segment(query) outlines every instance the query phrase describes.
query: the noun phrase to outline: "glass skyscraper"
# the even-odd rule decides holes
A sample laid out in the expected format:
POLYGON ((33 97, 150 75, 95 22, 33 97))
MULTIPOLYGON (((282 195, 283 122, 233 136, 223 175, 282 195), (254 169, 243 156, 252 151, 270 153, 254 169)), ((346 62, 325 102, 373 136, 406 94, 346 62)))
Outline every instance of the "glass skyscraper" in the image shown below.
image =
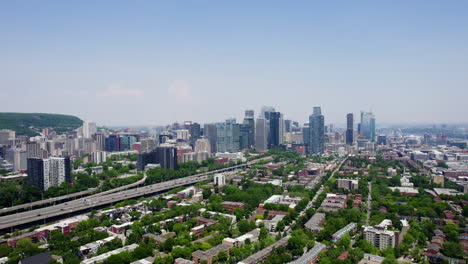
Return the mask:
POLYGON ((367 139, 371 142, 375 142, 375 117, 373 113, 371 112, 363 112, 362 110, 361 115, 361 122, 360 126, 361 136, 365 137, 367 139))
POLYGON ((320 154, 324 153, 325 130, 324 125, 324 117, 321 113, 321 107, 313 107, 313 114, 309 118, 310 133, 309 144, 310 154, 320 154))

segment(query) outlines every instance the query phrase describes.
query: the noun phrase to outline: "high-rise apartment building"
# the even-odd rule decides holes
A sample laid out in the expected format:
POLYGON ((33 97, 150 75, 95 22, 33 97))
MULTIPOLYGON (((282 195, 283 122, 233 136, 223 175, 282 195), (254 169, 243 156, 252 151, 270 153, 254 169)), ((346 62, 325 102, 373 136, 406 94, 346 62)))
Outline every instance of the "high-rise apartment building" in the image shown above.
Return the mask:
POLYGON ((156 141, 156 139, 152 137, 148 138, 141 139, 141 152, 144 153, 150 152, 154 150, 157 146, 156 141))
POLYGON ((194 149, 195 153, 208 152, 206 153, 211 154, 211 146, 209 140, 205 138, 200 138, 195 142, 195 146, 194 149))
POLYGON ((41 148, 39 143, 37 142, 27 142, 26 145, 26 149, 28 157, 29 158, 35 157, 42 158, 41 148))
POLYGON ((96 141, 96 145, 97 151, 104 151, 105 149, 105 134, 103 133, 97 133, 93 135, 94 140, 96 141))
POLYGON ((348 113, 347 116, 347 128, 345 133, 346 143, 348 145, 353 145, 354 139, 354 117, 352 113, 348 113))
POLYGON ((44 191, 53 186, 58 186, 64 182, 71 182, 71 163, 69 158, 52 157, 48 159, 32 158, 27 159, 28 177, 28 183, 36 186, 44 191))
POLYGON ((3 130, 0 130, 0 145, 9 145, 10 143, 9 139, 11 138, 15 138, 16 133, 15 132, 15 131, 5 129, 1 129, 3 130))
POLYGON ((255 149, 260 152, 264 152, 267 151, 267 142, 268 132, 266 120, 262 116, 256 120, 255 139, 255 149))
POLYGON ((375 117, 373 113, 371 112, 366 112, 362 111, 361 114, 361 121, 360 125, 361 136, 362 136, 371 142, 375 142, 375 117))
POLYGON ((386 249, 388 247, 393 247, 397 246, 398 242, 398 237, 399 233, 397 232, 388 230, 387 227, 392 224, 390 220, 385 219, 379 225, 373 226, 366 226, 364 229, 364 238, 373 245, 373 246, 382 250, 386 249))
POLYGON ((92 138, 92 135, 96 133, 97 133, 97 127, 95 122, 94 122, 87 121, 83 122, 82 130, 83 132, 83 137, 86 138, 92 138))
POLYGON ((321 113, 321 107, 313 107, 313 114, 309 118, 310 133, 309 144, 310 154, 324 154, 325 134, 324 121, 324 117, 321 113))

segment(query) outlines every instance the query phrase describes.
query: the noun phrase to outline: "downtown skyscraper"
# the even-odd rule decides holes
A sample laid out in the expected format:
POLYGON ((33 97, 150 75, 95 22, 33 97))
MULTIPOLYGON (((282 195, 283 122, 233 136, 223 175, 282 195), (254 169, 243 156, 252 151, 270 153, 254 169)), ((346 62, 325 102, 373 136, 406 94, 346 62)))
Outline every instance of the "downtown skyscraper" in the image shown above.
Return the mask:
POLYGON ((346 144, 349 145, 353 145, 354 139, 354 132, 353 128, 354 124, 354 118, 353 113, 348 113, 347 116, 347 127, 345 136, 346 138, 346 144))
POLYGON ((309 144, 309 154, 320 154, 324 153, 325 133, 324 121, 324 117, 321 113, 321 107, 313 107, 313 114, 309 116, 309 129, 310 133, 309 144))
POLYGON ((244 119, 243 124, 243 128, 240 129, 246 133, 242 133, 243 138, 242 140, 243 144, 241 144, 243 149, 244 148, 253 148, 255 144, 255 127, 254 110, 246 110, 244 119))
POLYGON ((280 140, 281 134, 282 136, 281 129, 282 128, 281 121, 281 113, 279 112, 270 112, 269 115, 269 129, 268 148, 270 149, 279 147, 279 145, 283 142, 280 140))
POLYGON ((268 147, 267 143, 268 133, 268 128, 266 119, 262 116, 261 116, 256 120, 255 135, 255 149, 260 152, 264 152, 267 151, 267 147, 268 147))
POLYGON ((375 142, 375 117, 373 113, 371 112, 366 112, 362 111, 361 114, 360 131, 360 135, 362 136, 371 142, 375 142))

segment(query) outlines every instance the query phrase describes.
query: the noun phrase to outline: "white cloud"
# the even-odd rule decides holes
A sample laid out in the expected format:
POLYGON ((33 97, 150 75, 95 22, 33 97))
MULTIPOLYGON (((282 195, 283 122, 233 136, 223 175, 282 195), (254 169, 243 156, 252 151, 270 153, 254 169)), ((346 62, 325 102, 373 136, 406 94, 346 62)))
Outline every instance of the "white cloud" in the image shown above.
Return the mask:
POLYGON ((174 80, 170 85, 168 89, 168 92, 169 96, 173 97, 178 100, 186 100, 191 99, 191 90, 190 85, 187 81, 183 80, 174 80))
POLYGON ((117 97, 134 96, 134 97, 138 96, 142 96, 144 93, 144 91, 140 89, 130 89, 119 86, 121 85, 115 84, 110 84, 105 90, 97 92, 96 95, 98 97, 117 97))

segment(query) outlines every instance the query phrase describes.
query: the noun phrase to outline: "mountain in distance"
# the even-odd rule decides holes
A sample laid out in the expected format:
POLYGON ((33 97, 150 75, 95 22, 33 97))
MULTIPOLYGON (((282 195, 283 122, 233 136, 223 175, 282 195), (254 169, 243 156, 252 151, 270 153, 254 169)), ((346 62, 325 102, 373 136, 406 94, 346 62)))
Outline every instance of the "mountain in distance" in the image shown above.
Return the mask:
POLYGON ((18 113, 0 112, 0 129, 8 129, 16 131, 17 135, 37 136, 44 128, 51 128, 58 133, 70 131, 82 126, 83 122, 81 119, 75 116, 58 114, 36 113, 18 113))

